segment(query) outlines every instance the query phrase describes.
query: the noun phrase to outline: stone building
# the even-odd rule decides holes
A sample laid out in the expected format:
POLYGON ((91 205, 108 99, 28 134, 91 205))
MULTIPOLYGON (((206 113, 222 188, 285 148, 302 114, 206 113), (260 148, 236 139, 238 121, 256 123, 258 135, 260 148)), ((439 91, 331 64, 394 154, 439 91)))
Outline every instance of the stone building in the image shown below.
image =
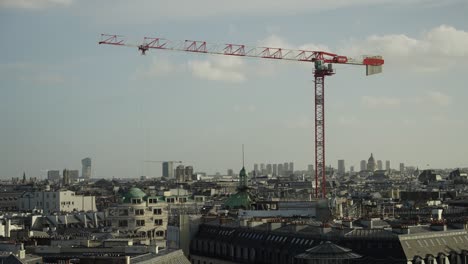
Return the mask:
POLYGON ((107 208, 106 211, 107 218, 110 222, 112 227, 120 232, 122 236, 136 236, 149 239, 155 242, 157 246, 165 247, 165 243, 168 218, 168 206, 163 196, 149 196, 140 189, 133 187, 128 190, 123 196, 122 201, 117 205, 107 208))
POLYGON ((75 191, 63 190, 61 191, 46 191, 26 192, 17 200, 18 210, 23 211, 42 210, 46 214, 57 212, 89 211, 96 211, 95 196, 90 196, 76 195, 75 191))

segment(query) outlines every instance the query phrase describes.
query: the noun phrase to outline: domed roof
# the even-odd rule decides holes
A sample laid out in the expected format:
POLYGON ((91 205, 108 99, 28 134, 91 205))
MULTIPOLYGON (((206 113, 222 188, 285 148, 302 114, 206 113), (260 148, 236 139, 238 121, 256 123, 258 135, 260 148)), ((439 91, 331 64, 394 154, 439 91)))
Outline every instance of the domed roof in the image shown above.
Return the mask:
POLYGON ((140 189, 135 187, 131 187, 123 196, 123 202, 126 203, 131 203, 131 199, 139 198, 143 199, 146 198, 147 194, 140 189))
POLYGON ((373 153, 371 153, 371 155, 369 159, 368 158, 368 162, 372 162, 373 164, 374 160, 373 153))

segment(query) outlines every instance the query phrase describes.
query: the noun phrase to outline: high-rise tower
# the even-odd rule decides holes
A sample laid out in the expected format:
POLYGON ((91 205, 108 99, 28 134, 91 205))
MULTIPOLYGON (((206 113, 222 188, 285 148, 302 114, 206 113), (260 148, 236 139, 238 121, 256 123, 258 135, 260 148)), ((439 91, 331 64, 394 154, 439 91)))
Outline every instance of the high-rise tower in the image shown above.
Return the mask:
POLYGON ((343 175, 345 174, 345 160, 338 160, 338 172, 337 170, 338 175, 342 176, 343 175))
POLYGON ((366 160, 361 160, 360 165, 360 171, 364 171, 367 170, 367 164, 366 160))
POLYGON ((377 163, 377 170, 383 170, 383 164, 382 160, 378 160, 377 163))
POLYGON ((82 159, 81 164, 82 162, 82 176, 85 180, 89 180, 91 177, 91 158, 87 157, 87 158, 82 159))
POLYGON ((162 165, 162 176, 166 178, 174 178, 174 173, 173 162, 169 161, 167 162, 163 162, 162 165))

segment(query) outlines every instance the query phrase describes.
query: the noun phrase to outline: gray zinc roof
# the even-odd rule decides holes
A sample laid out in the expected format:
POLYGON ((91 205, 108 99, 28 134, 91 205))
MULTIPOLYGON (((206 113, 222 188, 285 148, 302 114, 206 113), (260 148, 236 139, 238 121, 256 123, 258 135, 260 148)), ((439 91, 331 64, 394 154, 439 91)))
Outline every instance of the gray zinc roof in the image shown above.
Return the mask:
POLYGON ((460 253, 464 250, 468 250, 468 231, 448 231, 446 232, 431 232, 414 234, 404 235, 399 235, 400 242, 407 259, 412 259, 416 256, 425 257, 428 255, 432 255, 442 253, 448 255, 452 252, 460 253))

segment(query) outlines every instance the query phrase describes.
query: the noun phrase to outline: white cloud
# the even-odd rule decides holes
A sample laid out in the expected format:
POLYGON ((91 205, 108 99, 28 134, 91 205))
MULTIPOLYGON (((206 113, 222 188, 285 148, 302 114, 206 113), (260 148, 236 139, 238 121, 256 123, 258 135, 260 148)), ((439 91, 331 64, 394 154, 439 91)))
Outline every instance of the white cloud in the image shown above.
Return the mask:
POLYGON ((15 8, 34 9, 38 9, 56 6, 68 6, 72 4, 73 0, 0 0, 0 8, 15 8))
POLYGON ((452 98, 447 95, 437 91, 429 91, 425 95, 418 97, 403 98, 389 97, 363 96, 361 100, 364 107, 376 109, 379 108, 397 108, 403 105, 431 105, 431 107, 435 105, 443 107, 448 106, 452 103, 452 98))
POLYGON ((231 82, 242 82, 246 80, 246 76, 243 70, 244 63, 241 58, 233 57, 228 57, 212 57, 207 60, 202 61, 198 60, 194 61, 189 61, 188 64, 189 69, 194 77, 201 79, 208 80, 220 81, 231 82))
POLYGON ((136 79, 145 78, 150 78, 162 76, 170 74, 176 70, 178 66, 174 64, 169 60, 165 58, 159 57, 153 59, 152 63, 145 69, 138 69, 134 76, 136 79))
POLYGON ((362 41, 352 41, 348 46, 341 49, 341 53, 356 56, 368 54, 372 55, 376 54, 384 56, 386 66, 396 67, 400 69, 407 69, 409 66, 413 70, 421 72, 434 72, 449 68, 458 63, 466 63, 468 56, 468 32, 457 29, 451 26, 441 25, 424 33, 418 38, 410 37, 403 34, 373 35, 362 41))
POLYGON ((400 107, 401 103, 401 99, 392 97, 383 97, 367 96, 363 96, 361 99, 362 104, 366 107, 369 108, 396 108, 400 107))
POLYGON ((428 97, 430 101, 431 102, 440 106, 446 106, 450 105, 452 101, 450 96, 443 94, 439 92, 432 91, 428 93, 428 97))
MULTIPOLYGON (((384 35, 380 36, 374 35, 362 40, 344 44, 345 47, 332 49, 325 45, 320 43, 292 44, 280 36, 274 33, 263 39, 257 41, 256 46, 261 47, 307 50, 317 50, 334 52, 352 57, 357 57, 364 54, 378 54, 383 56, 385 60, 385 66, 399 71, 407 70, 409 67, 412 71, 431 73, 450 68, 457 63, 468 63, 468 32, 444 25, 426 31, 420 38, 413 38, 403 34, 384 35)), ((257 76, 270 76, 275 74, 278 70, 280 64, 270 63, 263 64, 260 68, 258 60, 254 65, 239 57, 219 56, 215 56, 202 60, 194 60, 187 63, 189 71, 197 78, 209 80, 232 82, 244 82, 251 73, 257 76)), ((146 71, 147 76, 163 75, 174 71, 174 67, 181 68, 187 68, 186 66, 172 65, 168 60, 156 61, 151 68, 146 71)), ((385 98, 363 97, 363 103, 368 107, 397 107, 401 103, 394 98, 385 98)), ((257 53, 262 50, 257 49, 257 53)), ((310 65, 302 64, 309 67, 310 65)))

